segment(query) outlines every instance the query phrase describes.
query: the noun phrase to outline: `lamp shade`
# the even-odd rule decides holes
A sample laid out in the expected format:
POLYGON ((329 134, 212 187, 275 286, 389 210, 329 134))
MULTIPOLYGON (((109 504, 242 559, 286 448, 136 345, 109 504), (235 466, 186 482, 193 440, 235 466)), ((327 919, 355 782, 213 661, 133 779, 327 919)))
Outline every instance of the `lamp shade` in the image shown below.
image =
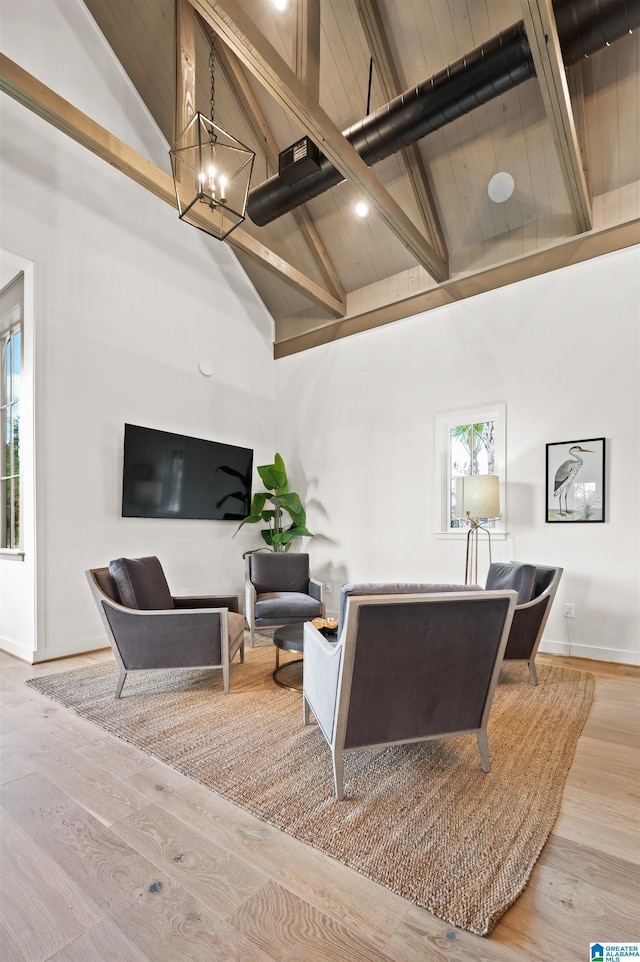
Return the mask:
POLYGON ((459 493, 457 489, 456 504, 461 507, 461 517, 468 518, 473 520, 482 519, 494 519, 500 516, 499 478, 495 475, 474 475, 457 479, 457 486, 460 485, 463 490, 459 493))

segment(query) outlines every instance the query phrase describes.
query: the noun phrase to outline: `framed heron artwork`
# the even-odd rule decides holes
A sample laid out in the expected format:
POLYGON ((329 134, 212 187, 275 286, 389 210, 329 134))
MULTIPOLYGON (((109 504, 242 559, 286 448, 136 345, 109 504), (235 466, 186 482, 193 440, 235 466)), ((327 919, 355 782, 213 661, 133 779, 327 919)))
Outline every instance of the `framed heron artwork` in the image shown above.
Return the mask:
POLYGON ((546 523, 566 523, 605 522, 605 438, 590 439, 549 443, 546 447, 546 523))

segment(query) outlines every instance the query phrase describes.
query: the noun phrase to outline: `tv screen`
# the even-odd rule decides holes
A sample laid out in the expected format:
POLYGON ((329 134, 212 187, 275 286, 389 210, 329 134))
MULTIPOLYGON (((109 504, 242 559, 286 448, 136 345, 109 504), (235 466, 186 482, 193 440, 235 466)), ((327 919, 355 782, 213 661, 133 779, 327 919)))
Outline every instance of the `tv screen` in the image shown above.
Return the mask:
POLYGON ((180 435, 125 423, 122 517, 170 518, 216 520, 241 520, 250 513, 253 451, 243 447, 180 435))

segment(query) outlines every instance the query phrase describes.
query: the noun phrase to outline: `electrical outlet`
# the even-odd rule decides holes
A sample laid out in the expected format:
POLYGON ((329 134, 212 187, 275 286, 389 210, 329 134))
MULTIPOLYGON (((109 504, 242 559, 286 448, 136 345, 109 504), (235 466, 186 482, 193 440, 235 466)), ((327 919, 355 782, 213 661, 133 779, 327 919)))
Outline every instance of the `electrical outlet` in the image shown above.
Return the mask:
POLYGON ((565 619, 574 619, 576 615, 575 610, 575 604, 565 603, 564 606, 564 615, 565 619))
POLYGON ((327 594, 331 594, 332 592, 332 584, 330 583, 325 583, 324 589, 327 594))

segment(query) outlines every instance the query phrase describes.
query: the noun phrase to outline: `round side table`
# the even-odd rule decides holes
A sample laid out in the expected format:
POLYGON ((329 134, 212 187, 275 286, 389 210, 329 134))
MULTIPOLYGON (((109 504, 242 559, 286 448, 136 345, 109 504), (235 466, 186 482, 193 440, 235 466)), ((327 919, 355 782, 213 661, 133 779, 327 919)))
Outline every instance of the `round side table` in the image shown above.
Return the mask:
POLYGON ((293 651, 302 653, 303 649, 304 623, 299 623, 278 628, 274 631, 273 640, 276 650, 276 666, 273 672, 273 678, 278 686, 292 690, 302 691, 302 658, 295 659, 280 665, 280 651, 293 651), (286 672, 293 666, 301 666, 294 669, 295 674, 299 676, 299 683, 289 684, 282 680, 281 674, 286 672))

